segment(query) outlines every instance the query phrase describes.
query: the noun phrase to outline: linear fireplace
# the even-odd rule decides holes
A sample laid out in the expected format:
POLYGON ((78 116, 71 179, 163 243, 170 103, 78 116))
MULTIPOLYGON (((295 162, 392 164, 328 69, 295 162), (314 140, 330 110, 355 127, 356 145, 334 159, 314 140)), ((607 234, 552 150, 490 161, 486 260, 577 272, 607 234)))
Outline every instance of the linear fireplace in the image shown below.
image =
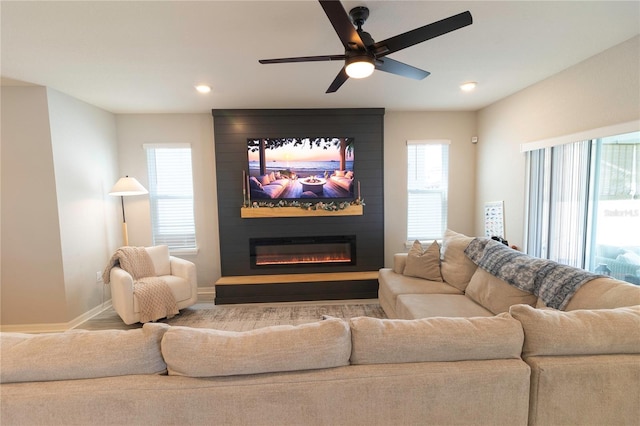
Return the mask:
POLYGON ((280 268, 312 266, 356 265, 356 239, 355 235, 342 236, 289 237, 279 238, 250 238, 250 264, 252 269, 271 268, 275 267, 280 268))

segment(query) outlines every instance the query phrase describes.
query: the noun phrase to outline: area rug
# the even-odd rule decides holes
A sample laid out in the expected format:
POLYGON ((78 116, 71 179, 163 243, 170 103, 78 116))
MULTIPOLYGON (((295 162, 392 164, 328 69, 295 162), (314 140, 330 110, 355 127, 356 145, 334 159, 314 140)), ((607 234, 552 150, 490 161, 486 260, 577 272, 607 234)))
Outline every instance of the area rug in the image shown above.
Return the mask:
MULTIPOLYGON (((185 326, 201 328, 210 328, 231 331, 246 331, 274 325, 295 325, 318 321, 325 315, 346 319, 361 316, 365 316, 377 318, 387 318, 384 312, 378 303, 338 303, 322 304, 244 305, 214 305, 210 303, 199 303, 183 310, 175 317, 158 321, 174 326, 185 326)), ((77 328, 84 329, 125 329, 142 327, 140 323, 126 326, 112 309, 95 317, 77 328)))

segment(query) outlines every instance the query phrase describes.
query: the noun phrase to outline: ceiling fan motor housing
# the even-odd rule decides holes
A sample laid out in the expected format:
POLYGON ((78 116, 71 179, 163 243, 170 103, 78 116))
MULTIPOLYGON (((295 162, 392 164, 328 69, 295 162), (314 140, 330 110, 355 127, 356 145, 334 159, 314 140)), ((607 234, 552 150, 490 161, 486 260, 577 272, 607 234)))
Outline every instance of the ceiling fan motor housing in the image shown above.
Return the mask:
POLYGON ((349 15, 353 23, 357 26, 360 31, 361 27, 365 23, 369 16, 369 9, 363 6, 359 6, 350 10, 349 15))

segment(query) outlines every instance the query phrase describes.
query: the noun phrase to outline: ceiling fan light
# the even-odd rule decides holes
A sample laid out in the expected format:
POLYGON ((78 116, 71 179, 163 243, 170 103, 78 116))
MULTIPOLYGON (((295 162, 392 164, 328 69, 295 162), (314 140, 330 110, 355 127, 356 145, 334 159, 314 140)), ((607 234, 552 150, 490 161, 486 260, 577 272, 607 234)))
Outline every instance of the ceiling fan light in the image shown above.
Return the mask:
POLYGON ((375 67, 372 59, 367 56, 355 56, 347 59, 345 71, 349 77, 358 79, 363 78, 370 76, 373 72, 375 67))
POLYGON ((476 88, 477 84, 477 82, 476 82, 470 81, 472 82, 466 82, 460 85, 460 89, 467 92, 472 91, 476 88))

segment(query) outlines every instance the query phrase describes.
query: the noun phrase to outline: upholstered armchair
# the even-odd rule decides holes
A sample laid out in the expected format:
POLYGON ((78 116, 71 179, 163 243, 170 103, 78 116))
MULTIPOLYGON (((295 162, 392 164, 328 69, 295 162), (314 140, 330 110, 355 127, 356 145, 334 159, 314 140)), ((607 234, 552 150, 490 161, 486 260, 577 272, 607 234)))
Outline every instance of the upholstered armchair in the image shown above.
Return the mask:
MULTIPOLYGON (((180 310, 197 303, 197 290, 196 267, 192 262, 169 255, 168 246, 145 247, 152 261, 156 277, 162 278, 168 285, 176 301, 177 307, 180 310)), ((127 325, 140 322, 140 311, 137 299, 133 291, 133 277, 122 268, 115 266, 110 270, 110 278, 112 301, 113 308, 127 325)))

